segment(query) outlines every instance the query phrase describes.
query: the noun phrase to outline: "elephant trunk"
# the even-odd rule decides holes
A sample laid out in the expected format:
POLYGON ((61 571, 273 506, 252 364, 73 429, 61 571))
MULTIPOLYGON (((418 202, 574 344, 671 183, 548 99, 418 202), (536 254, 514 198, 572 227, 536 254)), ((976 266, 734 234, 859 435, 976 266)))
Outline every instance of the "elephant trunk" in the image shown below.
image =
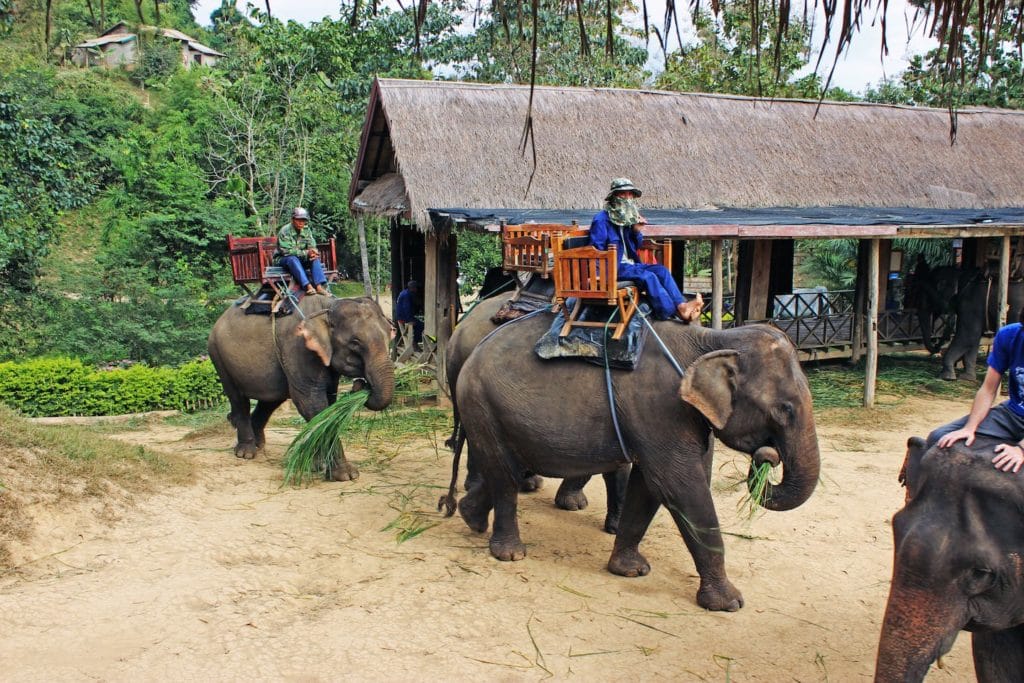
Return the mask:
POLYGON ((936 343, 933 337, 933 313, 929 310, 922 308, 919 312, 919 321, 922 337, 922 341, 925 347, 929 352, 934 354, 940 352, 943 341, 936 343))
POLYGON ((366 367, 366 381, 370 387, 370 395, 364 405, 371 410, 381 410, 390 405, 394 395, 395 386, 394 367, 390 361, 385 357, 384 361, 376 362, 366 367))
POLYGON ((876 683, 918 682, 923 680, 931 664, 951 648, 961 626, 948 606, 951 598, 947 595, 938 595, 933 591, 901 586, 899 577, 895 577, 891 588, 880 639, 876 662, 875 679, 876 683))
MULTIPOLYGON (((781 462, 783 466, 783 479, 777 484, 767 483, 761 502, 762 506, 772 511, 783 511, 793 509, 804 503, 815 489, 820 474, 820 453, 815 429, 813 424, 804 429, 796 430, 797 434, 794 438, 786 440, 779 450, 769 447, 760 448, 752 455, 752 460, 755 465, 765 462, 774 465, 781 462)), ((753 467, 748 478, 748 488, 752 483, 753 467)))

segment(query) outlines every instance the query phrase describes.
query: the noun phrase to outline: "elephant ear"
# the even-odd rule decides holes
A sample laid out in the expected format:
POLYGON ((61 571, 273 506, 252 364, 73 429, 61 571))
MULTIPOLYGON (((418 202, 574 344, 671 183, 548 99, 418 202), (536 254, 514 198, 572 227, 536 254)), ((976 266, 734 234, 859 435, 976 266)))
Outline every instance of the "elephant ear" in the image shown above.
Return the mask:
POLYGON ((680 398, 701 412, 716 429, 722 429, 732 414, 733 400, 738 384, 738 351, 728 349, 711 352, 703 355, 686 368, 679 390, 680 398))
POLYGON ((330 326, 326 316, 318 316, 300 322, 295 333, 304 338, 306 347, 318 356, 324 366, 329 366, 333 352, 331 341, 330 326))
POLYGON ((917 436, 908 438, 907 447, 907 451, 904 462, 898 476, 898 481, 906 488, 905 499, 905 503, 909 503, 912 497, 912 493, 914 485, 917 481, 921 458, 927 450, 927 444, 925 440, 917 436))

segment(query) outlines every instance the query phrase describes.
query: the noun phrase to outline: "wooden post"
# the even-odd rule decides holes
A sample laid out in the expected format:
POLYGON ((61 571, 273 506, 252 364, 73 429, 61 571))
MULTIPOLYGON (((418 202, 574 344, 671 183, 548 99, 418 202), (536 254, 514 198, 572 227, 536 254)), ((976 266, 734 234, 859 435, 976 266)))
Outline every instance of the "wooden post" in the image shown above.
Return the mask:
POLYGON ((373 293, 373 289, 369 264, 367 243, 365 229, 365 220, 362 214, 359 214, 357 218, 357 227, 363 279, 365 295, 369 298, 373 293))
POLYGON ((438 331, 438 290, 439 286, 438 275, 438 234, 434 231, 426 235, 425 246, 425 264, 423 292, 424 296, 424 333, 436 338, 438 331))
POLYGON ((864 392, 864 407, 873 407, 875 395, 875 385, 877 374, 878 346, 878 331, 877 326, 879 286, 879 254, 880 240, 876 238, 870 240, 870 248, 868 260, 867 321, 866 327, 867 337, 867 349, 864 392))
POLYGON ((771 252, 772 240, 753 240, 753 270, 751 278, 749 299, 750 303, 748 313, 749 319, 762 320, 768 317, 769 292, 770 286, 771 252))
POLYGON ((712 242, 712 318, 711 325, 713 329, 722 329, 724 292, 723 287, 723 240, 715 238, 712 242))
POLYGON ((1000 265, 999 276, 997 329, 1005 325, 1008 317, 1008 297, 1009 273, 1011 246, 1011 239, 1009 235, 1003 235, 1001 239, 1000 265))
POLYGON ((888 276, 892 250, 893 241, 890 239, 880 240, 879 249, 878 295, 879 309, 883 312, 885 309, 888 293, 888 276))
POLYGON ((859 360, 863 351, 864 337, 865 304, 867 285, 867 265, 868 251, 865 240, 858 240, 857 253, 857 260, 851 338, 851 362, 856 364, 859 360))

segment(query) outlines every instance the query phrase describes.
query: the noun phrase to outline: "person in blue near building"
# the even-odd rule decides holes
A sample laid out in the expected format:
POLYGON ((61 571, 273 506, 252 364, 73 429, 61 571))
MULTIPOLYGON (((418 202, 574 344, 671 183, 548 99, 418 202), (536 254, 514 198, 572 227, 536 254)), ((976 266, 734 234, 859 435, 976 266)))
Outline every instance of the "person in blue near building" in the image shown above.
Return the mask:
POLYGON ((321 262, 312 230, 306 228, 309 218, 309 212, 304 207, 295 207, 292 213, 291 222, 283 226, 278 233, 278 265, 286 269, 306 294, 329 294, 324 286, 327 281, 321 262))
POLYGON ((615 244, 618 256, 618 279, 638 281, 649 298, 656 318, 667 319, 676 316, 687 323, 699 318, 703 303, 702 296, 698 293, 688 302, 674 280, 668 268, 659 264, 645 264, 639 259, 638 251, 643 241, 641 226, 647 223, 641 215, 635 201, 643 194, 628 178, 617 178, 612 181, 603 209, 593 219, 590 229, 590 242, 596 248, 603 251, 615 244))
POLYGON ((1024 330, 1020 322, 1003 326, 996 334, 987 361, 988 367, 984 381, 976 393, 969 415, 937 428, 928 435, 927 443, 929 447, 937 443, 940 447, 947 447, 962 439, 968 447, 973 443, 977 435, 987 436, 1003 441, 994 448, 993 466, 1005 472, 1018 472, 1024 464, 1024 447, 1021 443, 1024 438, 1024 330), (1008 376, 1009 399, 994 406, 1004 374, 1008 376))
POLYGON ((418 307, 418 297, 419 283, 415 280, 410 280, 397 298, 395 314, 398 322, 403 325, 412 323, 414 337, 413 341, 416 349, 421 349, 422 337, 424 326, 423 321, 417 317, 418 307))

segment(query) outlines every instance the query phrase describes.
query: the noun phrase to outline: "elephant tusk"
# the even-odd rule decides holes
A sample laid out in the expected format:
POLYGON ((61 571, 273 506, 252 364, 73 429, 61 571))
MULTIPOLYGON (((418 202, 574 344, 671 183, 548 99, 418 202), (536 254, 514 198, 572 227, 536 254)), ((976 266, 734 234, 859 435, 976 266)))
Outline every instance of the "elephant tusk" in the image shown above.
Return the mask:
POLYGON ((773 468, 778 466, 781 461, 780 455, 775 448, 768 446, 763 446, 755 451, 752 455, 752 460, 755 466, 759 466, 764 463, 769 463, 773 468))

